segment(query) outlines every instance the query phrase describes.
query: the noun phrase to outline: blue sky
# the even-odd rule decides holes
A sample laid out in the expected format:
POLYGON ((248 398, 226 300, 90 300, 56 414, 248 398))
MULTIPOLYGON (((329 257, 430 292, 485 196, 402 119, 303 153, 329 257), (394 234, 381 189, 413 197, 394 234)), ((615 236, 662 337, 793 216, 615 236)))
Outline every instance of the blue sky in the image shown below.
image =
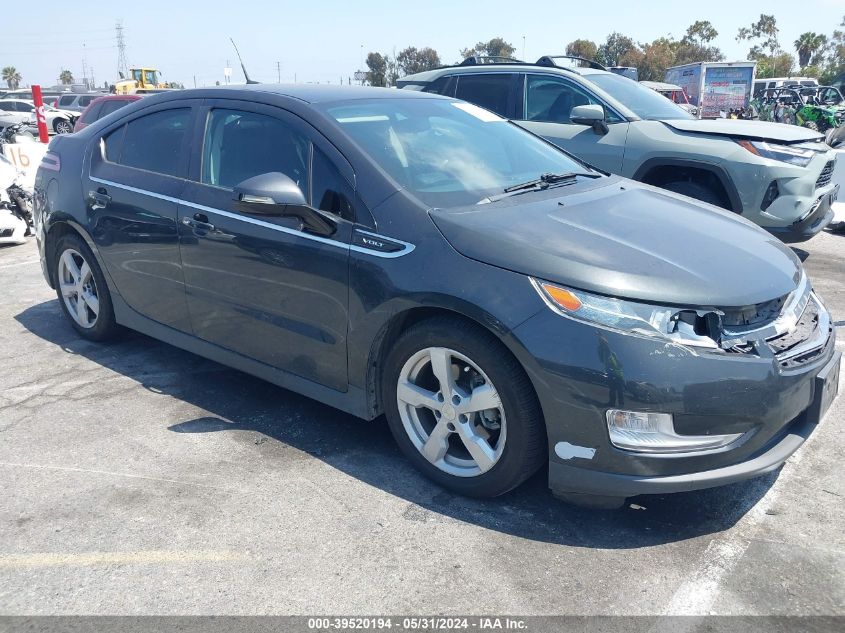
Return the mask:
POLYGON ((279 61, 282 81, 338 82, 360 67, 361 51, 377 50, 391 54, 409 45, 435 47, 444 62, 455 62, 461 48, 500 35, 516 46, 520 57, 525 36, 525 58, 563 52, 567 42, 580 37, 601 41, 615 29, 643 42, 668 34, 678 37, 697 19, 709 19, 720 33, 716 42, 731 60, 745 59, 749 44, 734 41, 737 30, 757 19, 762 10, 775 15, 781 30, 781 44, 792 52, 792 43, 800 33, 810 30, 830 34, 845 14, 845 0, 770 0, 764 3, 711 0, 700 2, 677 0, 574 2, 491 0, 478 3, 455 0, 393 1, 380 0, 289 2, 282 0, 242 0, 235 2, 184 0, 128 2, 42 0, 22 10, 30 17, 16 20, 19 31, 0 36, 0 66, 15 65, 27 83, 53 84, 61 68, 66 67, 81 79, 83 57, 99 83, 115 79, 117 66, 114 23, 123 19, 129 64, 161 68, 164 78, 190 85, 212 85, 221 80, 227 60, 236 68, 233 83, 243 82, 229 38, 235 37, 251 75, 260 80, 276 81, 279 61), (43 11, 44 29, 35 27, 40 21, 29 10, 43 11))

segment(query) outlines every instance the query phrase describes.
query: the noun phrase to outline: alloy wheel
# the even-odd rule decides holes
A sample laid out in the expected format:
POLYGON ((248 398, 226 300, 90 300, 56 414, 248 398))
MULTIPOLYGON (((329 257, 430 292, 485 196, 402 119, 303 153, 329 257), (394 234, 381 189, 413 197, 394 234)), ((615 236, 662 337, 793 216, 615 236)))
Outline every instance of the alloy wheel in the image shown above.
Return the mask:
POLYGON ((73 249, 66 249, 59 258, 58 273, 58 279, 62 298, 69 314, 78 325, 87 329, 94 327, 97 321, 99 310, 99 301, 96 282, 89 264, 79 252, 73 249))
POLYGON ((57 134, 67 134, 72 133, 73 129, 69 121, 61 120, 55 123, 55 130, 57 134))
POLYGON ((447 474, 463 477, 474 477, 489 471, 501 458, 506 439, 506 418, 502 401, 491 380, 472 360, 456 351, 441 347, 430 347, 419 351, 409 358, 400 372, 396 390, 400 418, 411 442, 430 463, 447 474))

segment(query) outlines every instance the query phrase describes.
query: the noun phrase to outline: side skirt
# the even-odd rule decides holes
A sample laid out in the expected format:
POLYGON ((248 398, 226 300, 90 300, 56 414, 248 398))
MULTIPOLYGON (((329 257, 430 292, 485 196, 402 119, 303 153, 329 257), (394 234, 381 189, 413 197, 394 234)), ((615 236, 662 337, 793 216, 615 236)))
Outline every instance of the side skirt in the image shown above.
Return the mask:
POLYGON ((368 420, 374 418, 368 411, 366 395, 364 390, 350 385, 347 392, 341 392, 273 367, 171 328, 141 315, 126 304, 118 294, 112 293, 112 300, 116 319, 119 324, 174 346, 259 378, 273 384, 313 399, 360 418, 368 420))

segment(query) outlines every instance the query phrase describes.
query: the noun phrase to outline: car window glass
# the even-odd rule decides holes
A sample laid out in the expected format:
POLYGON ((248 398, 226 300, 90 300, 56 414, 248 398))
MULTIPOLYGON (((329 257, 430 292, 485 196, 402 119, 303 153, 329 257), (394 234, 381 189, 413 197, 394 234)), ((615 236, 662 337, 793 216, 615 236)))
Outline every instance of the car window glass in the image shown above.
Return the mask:
POLYGON ((99 103, 94 105, 83 113, 80 120, 85 123, 89 123, 98 119, 98 113, 101 109, 105 103, 99 103))
POLYGON ((0 110, 7 111, 13 111, 14 109, 14 104, 10 103, 4 103, 0 100, 0 110))
POLYGON ((213 109, 209 116, 205 135, 201 181, 209 185, 230 188, 251 177, 272 172, 280 172, 291 178, 305 194, 309 140, 278 118, 250 112, 221 109, 213 109))
POLYGON ((86 106, 90 104, 91 102, 95 97, 91 96, 86 96, 88 97, 81 97, 79 103, 82 106, 86 106))
POLYGON ((111 135, 106 138, 106 158, 122 165, 173 176, 182 176, 182 157, 183 141, 188 131, 190 116, 189 107, 156 112, 133 120, 126 125, 119 150, 112 142, 111 135), (115 161, 114 155, 119 153, 119 158, 115 161))
MULTIPOLYGON (((603 105, 587 92, 571 82, 554 77, 535 75, 528 75, 526 89, 525 119, 531 121, 539 121, 561 123, 571 123, 570 116, 572 108, 581 105, 595 104, 603 105)), ((610 111, 606 112, 609 122, 616 122, 620 120, 610 111)))
POLYGON ((315 146, 312 161, 312 206, 323 211, 329 212, 348 220, 354 220, 353 203, 354 192, 350 184, 341 174, 335 165, 320 149, 315 146))
POLYGON ((114 99, 116 100, 108 100, 101 103, 101 108, 97 118, 102 118, 116 111, 130 102, 128 101, 114 99))
POLYGON ((508 98, 514 75, 510 74, 476 74, 474 75, 463 75, 459 77, 456 94, 457 98, 472 102, 505 117, 508 117, 508 98))
POLYGON ((59 101, 59 105, 62 106, 67 106, 72 105, 76 97, 71 95, 72 96, 64 96, 60 97, 59 101))

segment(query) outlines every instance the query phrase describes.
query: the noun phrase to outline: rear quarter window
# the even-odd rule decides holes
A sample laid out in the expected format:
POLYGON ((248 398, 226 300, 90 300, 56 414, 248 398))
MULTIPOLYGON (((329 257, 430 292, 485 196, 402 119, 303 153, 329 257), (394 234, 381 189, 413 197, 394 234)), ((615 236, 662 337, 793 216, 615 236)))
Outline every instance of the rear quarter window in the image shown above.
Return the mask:
POLYGON ((490 110, 506 118, 508 117, 508 104, 514 77, 513 73, 499 74, 486 74, 463 75, 459 77, 457 85, 456 98, 465 100, 490 110))

